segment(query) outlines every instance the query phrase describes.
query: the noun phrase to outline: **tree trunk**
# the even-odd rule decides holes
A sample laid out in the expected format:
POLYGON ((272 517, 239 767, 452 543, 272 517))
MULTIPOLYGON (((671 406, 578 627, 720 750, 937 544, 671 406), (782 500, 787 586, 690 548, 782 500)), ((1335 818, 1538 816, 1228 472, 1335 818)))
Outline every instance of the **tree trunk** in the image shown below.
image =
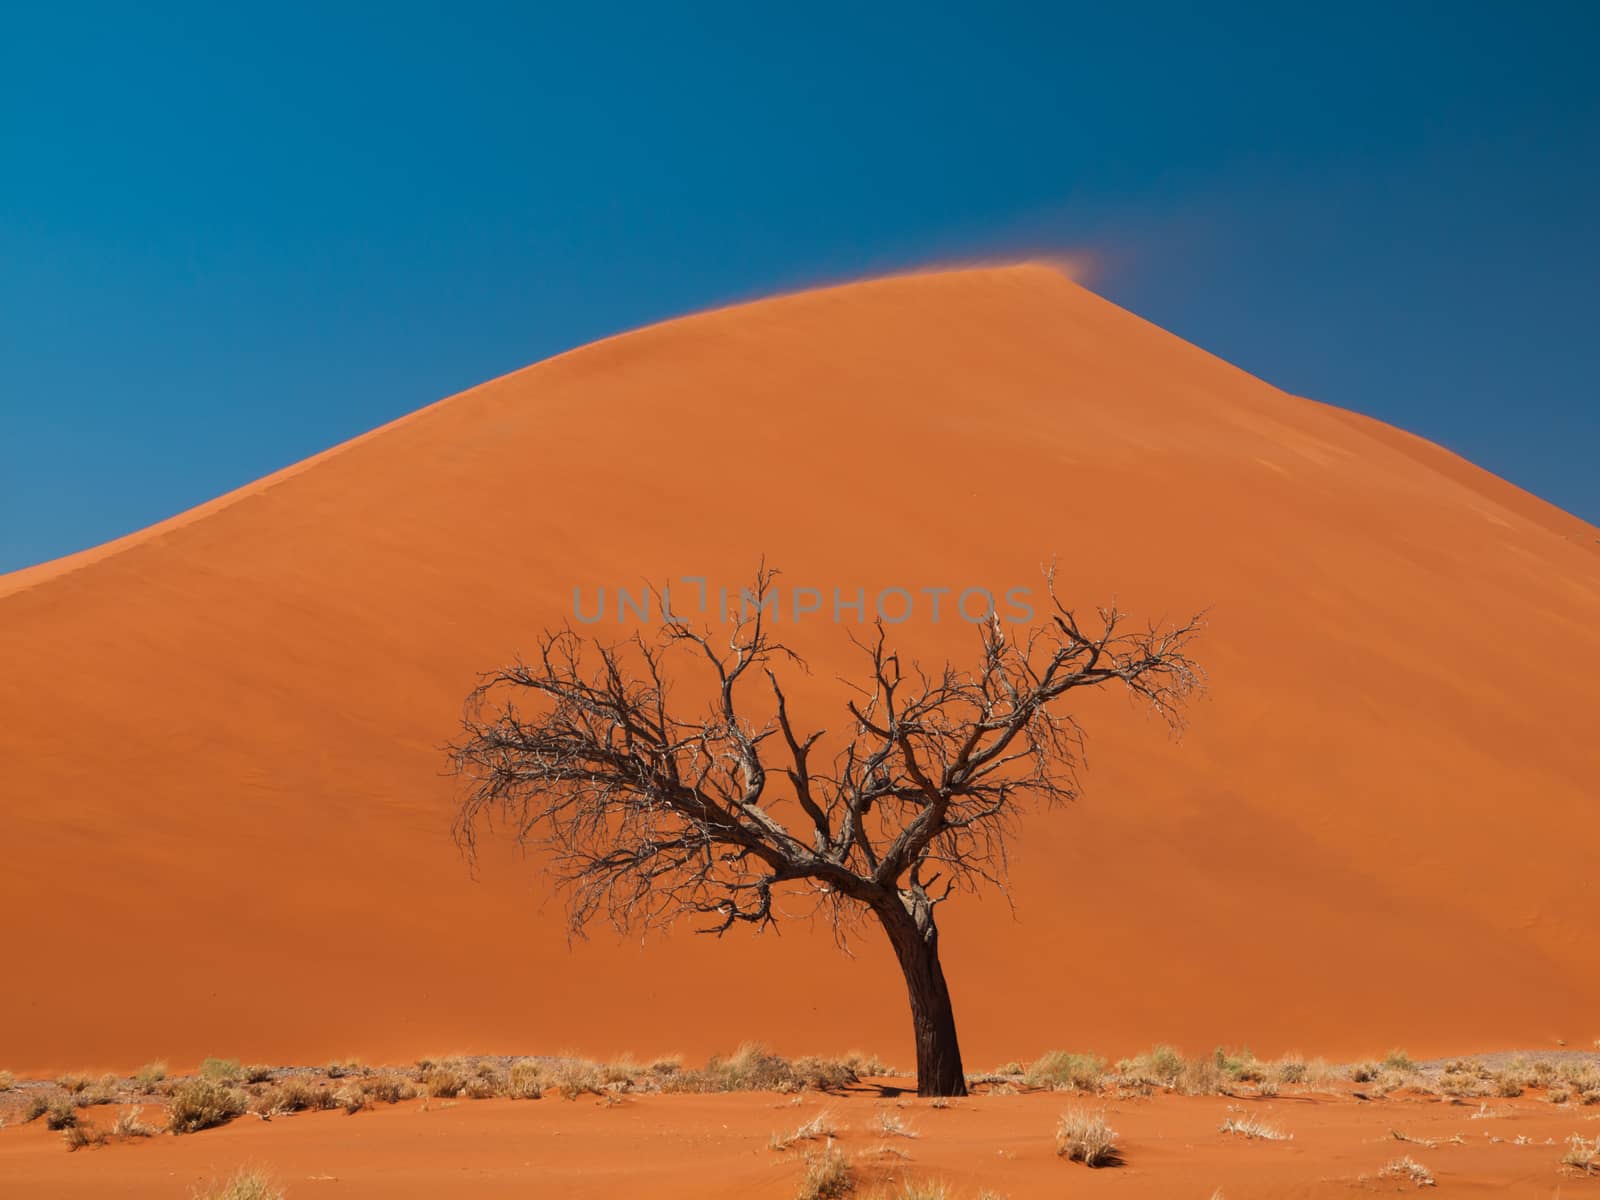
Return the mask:
POLYGON ((937 931, 930 906, 918 905, 921 911, 914 914, 896 897, 875 909, 894 948, 907 984, 916 1045, 918 1096, 966 1096, 967 1092, 951 999, 939 959, 937 931))

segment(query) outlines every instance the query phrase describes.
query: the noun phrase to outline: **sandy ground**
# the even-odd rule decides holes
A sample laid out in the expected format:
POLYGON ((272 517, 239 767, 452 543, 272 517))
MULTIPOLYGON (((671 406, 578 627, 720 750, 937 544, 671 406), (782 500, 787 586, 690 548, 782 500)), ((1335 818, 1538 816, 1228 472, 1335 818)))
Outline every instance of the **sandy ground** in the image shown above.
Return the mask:
MULTIPOLYGON (((1212 684, 1182 743, 1114 696, 1078 708, 1091 736, 1084 796, 1072 809, 1029 818, 1013 857, 1016 916, 996 897, 945 906, 942 943, 970 1066, 1070 1044, 1120 1056, 1160 1041, 1346 1056, 1590 1045, 1600 1034, 1600 926, 1596 926, 1594 680, 1600 676, 1600 532, 1431 445, 1370 420, 1286 394, 1115 307, 1044 266, 887 279, 708 313, 598 343, 471 390, 165 524, 83 555, 0 579, 0 887, 8 986, 0 989, 0 1066, 24 1073, 192 1063, 208 1053, 275 1062, 541 1049, 705 1056, 755 1037, 791 1054, 851 1045, 907 1061, 905 997, 887 952, 869 932, 851 960, 799 922, 778 938, 595 940, 572 949, 533 864, 492 854, 474 879, 447 838, 453 790, 441 755, 474 677, 570 614, 572 592, 696 574, 737 588, 763 553, 798 587, 1037 586, 1040 561, 1058 553, 1066 595, 1154 617, 1211 609, 1200 655, 1212 684)), ((814 672, 791 682, 793 704, 813 727, 837 723, 851 653, 839 627, 825 620, 790 630, 814 672)), ((950 620, 903 626, 907 648, 930 657, 971 653, 971 630, 950 620)), ((107 1151, 60 1170, 194 1152, 165 1147, 107 1151)), ((239 1129, 195 1144, 220 1146, 276 1132, 239 1129)), ((406 1130, 403 1114, 349 1127, 406 1130)), ((1251 1148, 1291 1160, 1308 1146, 1251 1148)))
MULTIPOLYGON (((635 1096, 610 1105, 594 1100, 406 1102, 349 1116, 341 1112, 300 1114, 264 1122, 250 1117, 198 1134, 121 1143, 70 1153, 40 1123, 0 1130, 0 1179, 8 1196, 186 1198, 194 1188, 245 1165, 268 1170, 292 1200, 333 1197, 792 1197, 804 1168, 805 1146, 776 1153, 768 1141, 826 1109, 838 1129, 837 1144, 857 1164, 860 1196, 890 1191, 904 1180, 944 1182, 953 1200, 971 1200, 985 1191, 1014 1198, 1078 1195, 1246 1200, 1416 1191, 1415 1185, 1381 1177, 1385 1165, 1408 1154, 1433 1174, 1436 1195, 1600 1196, 1600 1176, 1584 1177, 1559 1165, 1569 1136, 1600 1137, 1600 1109, 1549 1105, 1537 1098, 1456 1103, 1421 1096, 1369 1102, 1327 1095, 1250 1099, 1168 1096, 1104 1101, 1051 1093, 973 1096, 936 1109, 930 1102, 863 1085, 841 1096, 750 1094, 703 1096, 635 1096), (1123 1165, 1093 1170, 1057 1157, 1053 1129, 1060 1114, 1071 1106, 1103 1107, 1121 1148, 1123 1165), (1294 1136, 1282 1141, 1247 1140, 1218 1131, 1222 1120, 1245 1114, 1294 1136), (884 1136, 879 1113, 891 1114, 917 1136, 884 1136)), ((113 1113, 89 1115, 109 1126, 113 1113)))

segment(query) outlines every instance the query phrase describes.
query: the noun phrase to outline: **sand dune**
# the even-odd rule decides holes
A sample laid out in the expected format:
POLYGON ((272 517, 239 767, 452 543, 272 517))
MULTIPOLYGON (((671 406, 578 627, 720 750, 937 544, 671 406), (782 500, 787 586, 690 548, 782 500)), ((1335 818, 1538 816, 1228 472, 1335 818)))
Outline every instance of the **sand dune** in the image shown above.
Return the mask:
MULTIPOLYGON (((692 574, 737 586, 763 553, 796 585, 1036 587, 1038 563, 1056 553, 1066 594, 1154 616, 1212 609, 1201 651, 1212 685, 1181 744, 1115 698, 1086 705, 1091 767, 1079 805, 1032 819, 1014 865, 1016 917, 995 897, 947 906, 944 945, 970 1067, 1066 1044, 1116 1054, 1156 1040, 1352 1055, 1404 1044, 1416 1055, 1600 1038, 1600 930, 1595 923, 1595 679, 1600 673, 1600 532, 1428 443, 1344 411, 1288 395, 1146 323, 1041 266, 890 278, 699 315, 591 345, 458 395, 174 520, 101 549, 0 579, 0 883, 8 986, 0 989, 0 1064, 18 1072, 226 1054, 282 1063, 356 1054, 378 1062, 451 1051, 713 1052, 754 1036, 789 1051, 865 1048, 908 1059, 902 987, 884 948, 868 940, 851 960, 799 923, 776 937, 568 943, 533 864, 493 855, 473 880, 447 837, 452 788, 441 753, 472 680, 570 612, 571 590, 692 574)), ((850 664, 840 628, 816 621, 793 631, 815 672, 803 696, 824 725, 842 702, 833 678, 850 664)), ((926 654, 961 650, 971 631, 952 621, 908 635, 926 654)))

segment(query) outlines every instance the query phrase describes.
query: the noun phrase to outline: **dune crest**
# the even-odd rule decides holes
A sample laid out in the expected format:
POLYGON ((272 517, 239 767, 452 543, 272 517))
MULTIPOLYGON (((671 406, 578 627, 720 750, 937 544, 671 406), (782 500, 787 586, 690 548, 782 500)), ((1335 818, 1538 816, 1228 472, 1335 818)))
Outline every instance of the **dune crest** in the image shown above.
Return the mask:
MULTIPOLYGON (((1365 417, 1285 394, 1103 300, 1045 265, 892 277, 704 313, 602 341, 476 387, 120 542, 0 578, 0 839, 10 988, 0 989, 0 1065, 20 1072, 228 1054, 255 1061, 391 1060, 452 1051, 714 1052, 755 1037, 792 1052, 860 1046, 906 1058, 905 998, 887 951, 870 939, 849 959, 800 923, 778 937, 567 943, 533 865, 493 854, 474 880, 447 837, 453 791, 441 753, 474 678, 571 613, 572 590, 698 575, 738 585, 763 554, 796 583, 823 586, 1037 585, 1040 560, 1056 553, 1065 594, 1151 617, 1212 610, 1200 655, 1211 687, 1180 744, 1119 700, 1095 700, 1081 711, 1091 737, 1084 798, 1070 810, 1031 816, 1014 865, 1016 918, 998 897, 961 897, 944 911, 945 958, 970 1067, 1065 1044, 1115 1055, 1157 1040, 1351 1056, 1403 1045, 1416 1055, 1599 1038, 1600 930, 1593 921, 1594 679, 1600 672, 1600 531, 1430 444, 1365 417)), ((820 621, 791 631, 813 672, 798 690, 812 726, 832 720, 852 658, 841 628, 820 621)), ((922 654, 967 653, 971 631, 951 622, 905 632, 922 654)))

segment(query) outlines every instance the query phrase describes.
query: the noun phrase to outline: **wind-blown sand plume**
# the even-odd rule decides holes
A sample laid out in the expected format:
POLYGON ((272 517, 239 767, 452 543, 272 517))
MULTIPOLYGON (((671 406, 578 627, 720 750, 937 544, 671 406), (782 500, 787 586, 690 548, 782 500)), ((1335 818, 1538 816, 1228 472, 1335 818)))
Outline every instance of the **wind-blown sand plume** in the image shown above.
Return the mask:
MULTIPOLYGON (((7 977, 0 994, 0 1063, 19 1072, 229 1054, 253 1061, 402 1060, 430 1051, 671 1050, 698 1056, 758 1037, 786 1050, 835 1049, 840 1039, 904 1058, 905 995, 890 956, 873 941, 848 960, 821 934, 568 945, 532 865, 491 854, 474 882, 447 837, 453 791, 441 753, 474 678, 571 613, 572 590, 697 574, 736 588, 764 553, 794 586, 1037 586, 1040 559, 1059 552, 1062 592, 1085 605, 1116 598, 1138 616, 1212 611, 1200 655, 1212 684, 1180 745, 1127 705, 1098 698, 1081 710, 1091 738, 1085 797, 1071 810, 1031 817, 1014 866, 1017 919, 995 898, 949 905, 942 941, 968 1061, 981 1064, 1071 1041, 1114 1055, 1160 1040, 1354 1055, 1401 1043, 1418 1055, 1594 1038, 1600 935, 1593 921, 1594 681, 1600 674, 1600 532, 1418 438, 1273 388, 1098 298, 1051 269, 1026 266, 883 279, 704 314, 607 340, 483 385, 116 545, 0 579, 0 835, 7 977)), ((821 620, 789 631, 814 671, 791 695, 809 725, 828 725, 842 699, 834 678, 854 664, 840 628, 821 620)), ((923 650, 970 652, 971 629, 951 620, 920 636, 923 650)))

